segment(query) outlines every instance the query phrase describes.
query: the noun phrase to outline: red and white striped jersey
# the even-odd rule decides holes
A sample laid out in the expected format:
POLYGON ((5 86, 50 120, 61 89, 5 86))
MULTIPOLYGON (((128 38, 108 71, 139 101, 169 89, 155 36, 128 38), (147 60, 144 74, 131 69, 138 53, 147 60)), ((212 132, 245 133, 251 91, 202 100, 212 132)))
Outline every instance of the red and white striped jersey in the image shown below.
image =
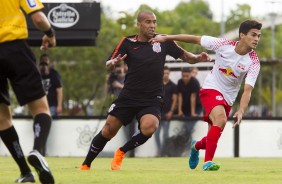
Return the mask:
POLYGON ((232 106, 238 94, 243 79, 245 79, 245 84, 248 84, 254 87, 257 78, 260 70, 260 63, 257 55, 255 51, 253 50, 248 53, 244 55, 240 55, 235 52, 235 47, 238 41, 229 40, 221 38, 217 38, 209 36, 202 36, 201 41, 201 46, 209 50, 213 50, 215 53, 215 62, 213 68, 206 78, 203 87, 205 89, 213 89, 218 90, 222 94, 229 105, 232 106))

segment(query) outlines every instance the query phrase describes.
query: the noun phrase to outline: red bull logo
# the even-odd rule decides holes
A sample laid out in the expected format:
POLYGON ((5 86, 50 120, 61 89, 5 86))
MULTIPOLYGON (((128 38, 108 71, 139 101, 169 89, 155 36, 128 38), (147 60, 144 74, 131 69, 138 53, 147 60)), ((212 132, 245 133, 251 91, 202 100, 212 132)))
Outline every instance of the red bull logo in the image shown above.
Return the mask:
POLYGON ((231 76, 235 78, 238 78, 234 73, 231 68, 219 68, 220 73, 221 72, 226 76, 231 76))

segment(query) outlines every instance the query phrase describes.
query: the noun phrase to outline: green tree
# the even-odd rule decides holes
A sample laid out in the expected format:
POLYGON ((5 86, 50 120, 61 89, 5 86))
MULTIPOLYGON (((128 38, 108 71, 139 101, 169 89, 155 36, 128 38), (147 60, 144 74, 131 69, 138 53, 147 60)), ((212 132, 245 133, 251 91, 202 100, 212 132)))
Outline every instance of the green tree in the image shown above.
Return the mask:
POLYGON ((228 15, 225 23, 226 29, 226 31, 229 31, 235 29, 233 28, 238 28, 238 27, 242 21, 246 20, 251 18, 251 7, 247 4, 241 4, 243 5, 237 4, 237 6, 233 11, 232 9, 229 15, 228 15))
MULTIPOLYGON (((136 24, 136 17, 140 10, 151 10, 157 15, 157 32, 164 34, 183 34, 206 35, 216 36, 220 35, 220 23, 213 21, 213 15, 207 2, 203 0, 192 0, 188 2, 181 2, 172 10, 161 11, 154 9, 147 5, 141 5, 135 13, 120 12, 120 18, 117 19, 110 17, 111 13, 107 7, 103 7, 101 17, 101 29, 96 41, 96 46, 90 47, 56 47, 47 52, 50 56, 55 65, 55 68, 61 73, 64 87, 64 105, 72 101, 76 102, 77 106, 83 110, 79 114, 86 114, 86 108, 90 101, 94 99, 94 106, 95 104, 94 114, 99 115, 104 112, 104 108, 108 106, 112 99, 107 93, 106 78, 107 72, 105 66, 105 62, 111 54, 122 37, 135 34, 137 33, 136 24)), ((227 15, 226 26, 226 30, 230 30, 237 29, 241 21, 251 18, 250 12, 251 8, 248 4, 239 5, 227 15)), ((272 69, 268 66, 262 66, 263 93, 264 97, 259 97, 257 88, 255 88, 252 98, 251 104, 257 104, 259 98, 261 98, 264 106, 269 106, 270 95, 267 87, 271 85, 271 77, 272 69)), ((257 51, 260 58, 264 60, 271 57, 271 29, 263 29, 262 36, 257 51)), ((276 57, 281 59, 282 53, 278 51, 282 49, 280 44, 282 37, 281 26, 276 26, 276 57)), ((197 53, 205 51, 202 47, 196 45, 179 42, 179 45, 190 52, 197 53)), ((281 73, 277 72, 277 101, 278 105, 282 104, 280 95, 282 87, 282 77, 281 73)), ((37 58, 43 53, 35 46, 33 49, 37 58)), ((279 71, 282 69, 282 65, 278 63, 275 68, 279 71)), ((72 111, 71 113, 77 113, 72 111)))
MULTIPOLYGON (((175 9, 171 12, 173 16, 172 26, 173 28, 170 34, 182 34, 203 35, 210 35, 215 36, 219 35, 220 30, 219 23, 214 22, 212 19, 212 14, 209 7, 208 3, 202 0, 192 0, 188 2, 183 2, 179 3, 175 9)), ((199 53, 203 51, 203 48, 200 47, 196 45, 190 44, 180 43, 178 44, 187 50, 195 53, 199 53)))

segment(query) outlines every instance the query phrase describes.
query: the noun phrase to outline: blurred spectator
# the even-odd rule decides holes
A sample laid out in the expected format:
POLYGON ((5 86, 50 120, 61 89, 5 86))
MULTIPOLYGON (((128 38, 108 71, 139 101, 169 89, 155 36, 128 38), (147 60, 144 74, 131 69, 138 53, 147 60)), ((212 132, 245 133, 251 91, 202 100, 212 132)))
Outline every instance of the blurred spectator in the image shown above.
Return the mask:
MULTIPOLYGON (((191 72, 191 68, 183 68, 182 71, 182 77, 178 82, 177 86, 178 92, 178 115, 181 117, 195 117, 200 116, 202 112, 202 108, 201 105, 197 105, 197 97, 199 94, 200 88, 200 84, 198 80, 192 76, 191 72)), ((191 120, 186 122, 185 121, 184 128, 179 132, 180 136, 184 137, 183 145, 184 147, 188 147, 190 145, 191 141, 191 137, 196 120, 191 120)), ((183 153, 183 155, 181 156, 183 156, 187 153, 183 153)))
POLYGON ((120 63, 116 65, 114 70, 111 72, 108 80, 109 86, 109 92, 113 94, 117 97, 120 93, 124 85, 125 76, 124 67, 122 63, 120 63))
POLYGON ((162 111, 161 119, 159 128, 158 129, 155 133, 156 142, 158 151, 159 151, 158 156, 163 156, 167 155, 165 147, 167 145, 169 134, 169 123, 173 115, 176 106, 177 100, 177 88, 176 84, 172 82, 169 78, 170 73, 170 69, 166 66, 164 68, 163 82, 164 88, 164 105, 162 111), (162 140, 160 136, 160 135, 162 131, 162 140))
POLYGON ((195 78, 196 78, 196 77, 198 74, 198 68, 196 67, 192 67, 191 72, 191 76, 195 78))
POLYGON ((46 54, 44 54, 40 56, 39 68, 41 73, 43 85, 46 93, 47 94, 47 98, 50 109, 51 114, 53 117, 58 115, 58 114, 62 112, 63 89, 62 84, 61 77, 58 71, 51 67, 51 62, 49 56, 46 54))
POLYGON ((177 86, 178 90, 178 115, 184 117, 191 117, 200 116, 202 112, 202 108, 201 104, 197 104, 196 102, 196 98, 199 93, 200 88, 200 84, 198 80, 196 78, 192 77, 191 72, 192 70, 189 68, 184 68, 182 71, 182 77, 178 82, 177 86))
MULTIPOLYGON (((200 99, 199 94, 199 90, 196 96, 196 114, 202 116, 203 114, 203 109, 200 99)), ((198 79, 196 78, 198 74, 198 70, 199 71, 197 67, 192 67, 191 72, 191 76, 198 80, 198 79)))

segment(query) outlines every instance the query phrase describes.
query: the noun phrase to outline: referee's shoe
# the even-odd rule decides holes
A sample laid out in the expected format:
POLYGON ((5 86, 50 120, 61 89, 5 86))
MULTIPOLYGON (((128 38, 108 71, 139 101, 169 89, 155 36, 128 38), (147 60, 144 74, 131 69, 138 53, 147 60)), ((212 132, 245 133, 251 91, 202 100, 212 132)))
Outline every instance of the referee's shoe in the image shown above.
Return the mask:
POLYGON ((49 168, 48 169, 48 165, 44 158, 37 150, 34 150, 30 152, 28 156, 28 161, 35 169, 39 176, 39 179, 42 184, 53 184, 55 183, 54 178, 49 168))

